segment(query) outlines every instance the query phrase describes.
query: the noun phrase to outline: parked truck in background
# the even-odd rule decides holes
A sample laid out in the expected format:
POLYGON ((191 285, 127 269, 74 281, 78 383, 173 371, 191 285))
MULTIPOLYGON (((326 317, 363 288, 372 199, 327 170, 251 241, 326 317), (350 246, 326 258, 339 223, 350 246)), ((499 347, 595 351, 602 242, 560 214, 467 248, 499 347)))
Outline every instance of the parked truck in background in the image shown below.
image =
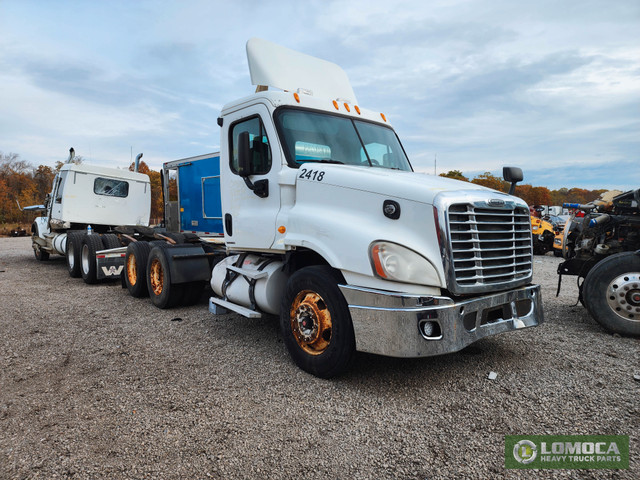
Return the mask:
MULTIPOLYGON (((361 108, 344 71, 336 65, 256 38, 246 44, 252 83, 257 86, 256 93, 225 105, 220 115, 220 152, 166 163, 162 175, 167 230, 174 230, 173 241, 131 241, 126 248, 124 282, 133 296, 149 295, 156 306, 167 307, 194 300, 208 281, 213 291, 208 307, 214 315, 231 311, 250 318, 278 314, 284 342, 295 363, 306 371, 326 379, 344 371, 355 351, 399 357, 420 357, 455 352, 484 337, 538 325, 542 320, 540 286, 532 284, 532 240, 528 206, 519 198, 472 184, 414 172, 398 137, 385 115, 361 108)), ((522 179, 520 170, 505 168, 505 178, 513 183, 522 179)))
POLYGON ((69 272, 72 277, 82 276, 87 283, 94 283, 105 276, 119 274, 119 270, 105 271, 98 269, 95 263, 96 251, 122 246, 113 229, 119 225, 129 225, 133 227, 148 227, 151 195, 149 177, 137 172, 137 166, 142 154, 137 156, 135 171, 73 163, 75 152, 71 147, 68 159, 54 177, 51 193, 47 196, 44 205, 28 207, 24 210, 42 210, 44 215, 36 218, 32 225, 32 245, 36 259, 44 261, 52 254, 66 255, 69 272))

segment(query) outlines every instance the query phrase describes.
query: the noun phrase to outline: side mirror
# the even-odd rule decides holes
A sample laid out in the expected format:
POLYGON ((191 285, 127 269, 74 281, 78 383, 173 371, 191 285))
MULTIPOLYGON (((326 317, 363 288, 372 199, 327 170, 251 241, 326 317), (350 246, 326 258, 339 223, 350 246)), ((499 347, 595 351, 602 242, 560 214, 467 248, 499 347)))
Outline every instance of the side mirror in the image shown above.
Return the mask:
POLYGON ((257 180, 254 184, 248 177, 254 174, 252 158, 253 157, 253 153, 250 147, 250 137, 249 133, 245 131, 240 133, 238 137, 238 175, 242 177, 247 187, 254 192, 254 194, 261 198, 265 198, 269 196, 268 179, 257 180))
POLYGON ((512 196, 515 191, 515 188, 517 183, 523 180, 523 173, 521 168, 517 167, 503 167, 503 176, 504 180, 510 183, 511 185, 508 193, 512 196))
POLYGON ((250 142, 250 137, 249 132, 245 131, 240 133, 238 139, 238 174, 242 177, 249 177, 252 173, 252 168, 250 142))

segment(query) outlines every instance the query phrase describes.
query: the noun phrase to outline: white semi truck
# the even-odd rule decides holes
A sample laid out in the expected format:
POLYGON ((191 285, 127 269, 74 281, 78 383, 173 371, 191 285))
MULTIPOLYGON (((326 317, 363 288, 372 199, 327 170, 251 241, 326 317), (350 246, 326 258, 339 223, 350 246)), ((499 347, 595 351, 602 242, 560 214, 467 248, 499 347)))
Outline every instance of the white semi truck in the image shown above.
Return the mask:
MULTIPOLYGON (((163 308, 196 300, 208 282, 213 290, 208 309, 215 314, 234 312, 253 319, 265 314, 278 315, 285 345, 299 368, 326 379, 344 371, 355 351, 399 357, 422 357, 458 351, 481 338, 541 324, 543 320, 540 287, 532 284, 532 240, 528 206, 519 198, 472 184, 415 172, 386 115, 361 108, 344 71, 336 65, 256 38, 247 42, 247 57, 255 94, 224 105, 219 119, 221 152, 169 162, 162 168, 166 228, 173 231, 170 241, 131 241, 126 249, 123 280, 132 296, 150 295, 154 304, 163 308)), ((505 179, 513 184, 523 178, 520 169, 505 168, 505 179)))
POLYGON ((149 227, 151 191, 149 177, 136 171, 142 154, 136 157, 134 173, 126 170, 74 163, 75 150, 71 148, 68 160, 64 163, 54 178, 51 192, 47 197, 44 205, 28 207, 24 210, 43 210, 44 215, 35 219, 32 225, 32 245, 36 259, 44 261, 52 254, 66 255, 69 272, 72 277, 82 277, 88 283, 93 283, 109 275, 119 274, 119 268, 110 271, 97 268, 95 261, 97 251, 121 247, 121 242, 112 229, 119 225, 149 227))

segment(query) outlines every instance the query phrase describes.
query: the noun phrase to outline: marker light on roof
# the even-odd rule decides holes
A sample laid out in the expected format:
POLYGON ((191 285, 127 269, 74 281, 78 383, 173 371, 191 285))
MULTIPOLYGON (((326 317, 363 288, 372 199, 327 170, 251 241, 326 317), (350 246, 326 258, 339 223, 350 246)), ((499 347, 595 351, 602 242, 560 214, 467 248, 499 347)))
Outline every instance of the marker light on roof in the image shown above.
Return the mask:
POLYGON ((300 98, 298 93, 296 92, 293 94, 295 99, 298 102, 296 103, 300 103, 300 98))
POLYGON ((336 110, 339 110, 339 106, 337 101, 335 100, 333 100, 333 104, 336 110))
POLYGON ((380 115, 383 120, 383 121, 387 122, 386 116, 382 113, 380 113, 380 115))
POLYGON ((359 106, 355 105, 354 107, 357 113, 360 115, 361 113, 359 106))
POLYGON ((350 113, 350 108, 348 104, 346 103, 344 103, 344 106, 348 113, 349 111, 350 113))

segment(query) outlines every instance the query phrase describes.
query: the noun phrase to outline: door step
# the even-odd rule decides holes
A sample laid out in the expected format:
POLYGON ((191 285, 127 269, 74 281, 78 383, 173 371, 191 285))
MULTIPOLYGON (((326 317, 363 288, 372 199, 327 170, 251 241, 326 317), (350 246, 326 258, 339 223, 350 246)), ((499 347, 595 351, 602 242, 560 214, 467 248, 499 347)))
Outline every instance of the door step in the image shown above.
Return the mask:
POLYGON ((247 318, 261 318, 262 316, 261 312, 256 311, 246 307, 235 304, 229 301, 214 297, 210 297, 209 304, 209 311, 216 315, 226 314, 230 311, 237 313, 247 318))

